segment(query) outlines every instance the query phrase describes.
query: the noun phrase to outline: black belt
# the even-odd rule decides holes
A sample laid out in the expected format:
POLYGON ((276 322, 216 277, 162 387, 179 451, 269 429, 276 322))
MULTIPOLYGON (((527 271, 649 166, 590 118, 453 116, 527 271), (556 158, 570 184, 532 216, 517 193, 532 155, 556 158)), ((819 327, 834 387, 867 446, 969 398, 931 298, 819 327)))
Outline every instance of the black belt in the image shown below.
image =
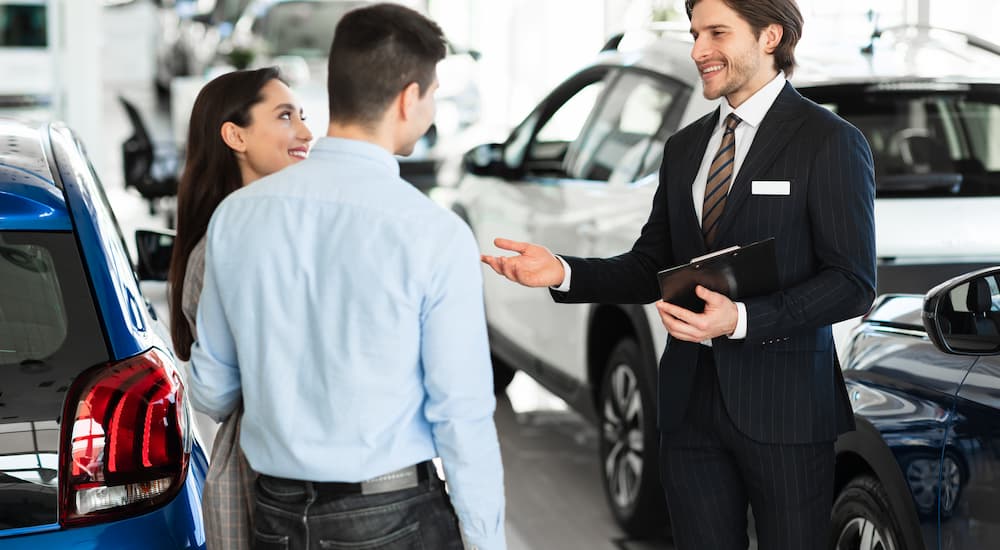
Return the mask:
POLYGON ((435 466, 428 460, 415 465, 408 466, 392 472, 361 482, 316 482, 283 478, 262 474, 262 476, 279 483, 289 485, 312 487, 317 493, 327 495, 366 495, 383 493, 417 487, 420 483, 429 480, 432 471, 436 472, 435 466))

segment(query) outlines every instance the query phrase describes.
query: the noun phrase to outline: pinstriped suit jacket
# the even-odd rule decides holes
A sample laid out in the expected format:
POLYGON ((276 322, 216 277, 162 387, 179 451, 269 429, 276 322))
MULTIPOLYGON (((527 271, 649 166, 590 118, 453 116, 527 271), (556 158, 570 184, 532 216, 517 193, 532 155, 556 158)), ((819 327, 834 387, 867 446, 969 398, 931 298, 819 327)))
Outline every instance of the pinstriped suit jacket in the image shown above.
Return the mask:
MULTIPOLYGON (((723 399, 732 420, 745 435, 765 443, 802 443, 834 440, 837 434, 853 428, 853 418, 836 359, 830 324, 866 313, 875 295, 874 178, 872 155, 864 136, 847 122, 802 96, 787 83, 763 120, 730 191, 716 239, 718 249, 775 237, 781 291, 746 299, 748 330, 745 340, 715 339, 712 347, 723 399), (752 195, 751 184, 755 180, 790 181, 790 195, 752 195)), ((568 293, 551 292, 558 302, 649 303, 660 298, 656 272, 707 252, 695 213, 691 187, 719 114, 717 110, 674 134, 666 144, 659 185, 648 220, 631 251, 606 260, 564 257, 572 269, 571 289, 568 293)), ((699 344, 670 339, 659 365, 659 426, 665 432, 676 427, 684 415, 697 362, 699 344)))

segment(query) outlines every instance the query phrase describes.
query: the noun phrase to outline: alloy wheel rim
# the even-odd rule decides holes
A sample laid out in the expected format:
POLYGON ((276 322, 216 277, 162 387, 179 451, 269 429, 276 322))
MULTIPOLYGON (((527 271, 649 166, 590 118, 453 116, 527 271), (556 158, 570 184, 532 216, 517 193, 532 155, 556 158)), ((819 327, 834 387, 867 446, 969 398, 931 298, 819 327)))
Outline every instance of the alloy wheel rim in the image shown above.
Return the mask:
POLYGON ((865 517, 856 517, 847 522, 839 534, 835 550, 896 550, 892 539, 881 530, 876 523, 865 517))
POLYGON ((641 395, 637 379, 631 367, 622 363, 613 367, 610 377, 610 391, 606 392, 602 406, 602 435, 607 452, 604 457, 603 465, 608 491, 617 507, 621 509, 631 508, 638 498, 644 465, 643 457, 644 445, 644 421, 641 395))

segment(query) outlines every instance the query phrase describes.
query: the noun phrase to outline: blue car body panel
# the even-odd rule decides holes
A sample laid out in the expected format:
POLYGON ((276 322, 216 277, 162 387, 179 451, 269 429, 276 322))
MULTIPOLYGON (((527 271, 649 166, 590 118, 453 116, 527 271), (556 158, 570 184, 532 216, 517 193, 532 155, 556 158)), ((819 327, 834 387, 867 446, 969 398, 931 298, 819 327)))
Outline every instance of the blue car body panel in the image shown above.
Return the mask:
POLYGON ((974 381, 987 389, 976 392, 968 377, 978 360, 974 357, 945 354, 937 350, 924 333, 921 323, 922 297, 899 295, 879 298, 865 322, 855 331, 845 355, 844 370, 848 393, 859 422, 859 434, 848 434, 847 442, 864 433, 861 424, 871 427, 873 437, 853 451, 862 456, 887 490, 896 519, 902 524, 905 548, 961 550, 982 548, 986 534, 1000 531, 1000 522, 986 520, 988 513, 970 517, 977 509, 995 506, 994 483, 988 473, 1000 463, 992 451, 999 439, 988 423, 977 418, 997 418, 997 410, 964 402, 968 399, 996 406, 989 397, 1000 385, 993 374, 976 377, 974 381))
MULTIPOLYGON (((65 128, 53 128, 50 134, 57 175, 63 187, 68 206, 101 315, 113 357, 119 359, 133 356, 159 343, 147 329, 149 321, 133 270, 120 235, 114 225, 113 214, 107 207, 95 176, 85 163, 82 148, 65 128)), ((168 351, 170 346, 159 346, 168 351)))
MULTIPOLYGON (((172 348, 162 335, 166 333, 151 313, 141 292, 123 240, 101 187, 79 143, 66 128, 56 125, 35 130, 19 125, 2 122, 0 131, 11 134, 32 146, 32 170, 0 162, 0 230, 41 231, 74 231, 112 358, 116 361, 140 354, 155 346, 172 356, 172 348)), ((52 548, 98 549, 205 549, 205 541, 201 510, 201 494, 208 467, 200 442, 193 438, 186 478, 176 497, 156 510, 137 516, 101 524, 63 529, 58 523, 18 529, 0 530, 0 550, 52 548)))
POLYGON ((192 451, 186 482, 177 496, 167 505, 150 513, 114 522, 80 528, 60 529, 59 525, 45 526, 23 530, 34 532, 26 536, 13 536, 15 531, 4 533, 8 538, 0 538, 0 547, 4 550, 30 550, 66 548, 76 550, 109 550, 142 548, 148 550, 205 549, 205 539, 201 516, 201 490, 207 470, 207 463, 200 447, 192 451))

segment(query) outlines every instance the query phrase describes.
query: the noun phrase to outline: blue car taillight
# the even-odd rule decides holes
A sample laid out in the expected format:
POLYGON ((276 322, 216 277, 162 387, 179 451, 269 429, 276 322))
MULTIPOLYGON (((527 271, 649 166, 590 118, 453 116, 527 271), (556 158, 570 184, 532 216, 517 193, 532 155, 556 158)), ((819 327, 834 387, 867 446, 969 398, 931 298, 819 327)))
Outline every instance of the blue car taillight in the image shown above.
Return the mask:
POLYGON ((189 455, 186 446, 188 426, 183 404, 183 387, 179 374, 169 358, 155 348, 123 361, 90 369, 77 379, 70 390, 65 407, 60 458, 60 516, 62 525, 73 526, 108 521, 144 512, 167 501, 176 494, 184 480, 189 455))

